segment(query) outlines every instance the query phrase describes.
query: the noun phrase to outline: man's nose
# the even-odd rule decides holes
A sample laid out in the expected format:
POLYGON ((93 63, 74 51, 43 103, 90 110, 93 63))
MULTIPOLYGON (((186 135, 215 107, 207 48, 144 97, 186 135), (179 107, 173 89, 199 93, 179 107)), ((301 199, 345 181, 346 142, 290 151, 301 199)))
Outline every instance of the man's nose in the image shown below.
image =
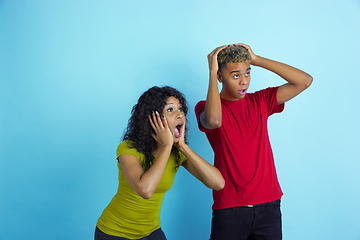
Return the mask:
POLYGON ((245 76, 241 76, 240 78, 239 85, 243 85, 247 84, 247 78, 245 76))

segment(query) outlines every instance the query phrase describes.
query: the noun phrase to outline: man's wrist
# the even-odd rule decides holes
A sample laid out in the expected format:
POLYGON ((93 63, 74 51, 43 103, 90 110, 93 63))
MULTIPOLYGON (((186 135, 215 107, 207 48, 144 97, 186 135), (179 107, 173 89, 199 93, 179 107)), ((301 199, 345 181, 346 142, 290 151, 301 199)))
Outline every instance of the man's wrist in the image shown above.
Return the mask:
POLYGON ((218 69, 210 69, 209 74, 212 75, 217 75, 218 69))
POLYGON ((210 71, 209 75, 209 79, 212 80, 217 80, 217 71, 210 71))
POLYGON ((260 66, 261 68, 261 62, 264 58, 261 57, 261 56, 258 56, 254 57, 254 59, 249 63, 252 65, 256 66, 260 66))

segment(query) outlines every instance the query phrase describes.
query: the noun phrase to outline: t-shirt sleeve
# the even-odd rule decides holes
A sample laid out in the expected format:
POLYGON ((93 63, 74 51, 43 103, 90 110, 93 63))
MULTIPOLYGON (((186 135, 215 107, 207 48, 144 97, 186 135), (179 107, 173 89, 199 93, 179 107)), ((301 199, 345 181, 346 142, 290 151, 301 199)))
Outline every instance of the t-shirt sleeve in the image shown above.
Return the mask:
POLYGON ((206 128, 201 124, 200 117, 202 113, 203 113, 205 109, 206 101, 200 101, 196 104, 195 108, 195 112, 198 125, 199 130, 203 132, 204 132, 211 130, 206 128))
POLYGON ((130 142, 125 140, 126 141, 121 142, 118 147, 117 150, 117 159, 120 155, 124 155, 127 154, 132 155, 136 157, 140 160, 141 158, 141 154, 134 148, 130 148, 130 142))
POLYGON ((261 91, 260 91, 263 98, 267 105, 268 109, 268 114, 269 116, 275 113, 279 113, 283 111, 285 103, 278 105, 277 100, 277 92, 279 87, 269 87, 271 88, 267 88, 261 91))

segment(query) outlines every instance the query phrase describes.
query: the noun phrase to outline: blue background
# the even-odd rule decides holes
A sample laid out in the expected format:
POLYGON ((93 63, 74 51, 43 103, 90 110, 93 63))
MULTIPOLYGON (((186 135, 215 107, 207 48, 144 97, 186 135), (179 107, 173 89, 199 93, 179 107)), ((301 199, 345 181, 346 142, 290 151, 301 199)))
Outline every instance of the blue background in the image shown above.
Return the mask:
MULTIPOLYGON (((117 190, 117 172, 115 151, 125 128, 133 106, 142 92, 154 85, 170 85, 177 88, 187 96, 190 109, 190 146, 208 161, 213 163, 213 154, 204 134, 198 130, 193 109, 198 100, 205 99, 208 83, 208 71, 207 54, 220 45, 242 42, 250 45, 256 54, 295 66, 311 74, 314 79, 313 86, 286 104, 284 113, 273 115, 269 120, 270 135, 280 182, 285 194, 282 201, 284 239, 298 240, 309 239, 360 239, 359 143, 360 123, 359 91, 360 87, 360 0, 250 1, 164 1, 123 1, 65 0, 61 1, 17 0, 0 0, 0 239, 92 239, 97 219, 117 190)), ((210 191, 181 168, 170 191, 165 196, 161 216, 162 226, 169 240, 184 239, 209 239, 212 198, 210 191)), ((280 77, 261 68, 253 67, 250 91, 285 83, 280 77)))

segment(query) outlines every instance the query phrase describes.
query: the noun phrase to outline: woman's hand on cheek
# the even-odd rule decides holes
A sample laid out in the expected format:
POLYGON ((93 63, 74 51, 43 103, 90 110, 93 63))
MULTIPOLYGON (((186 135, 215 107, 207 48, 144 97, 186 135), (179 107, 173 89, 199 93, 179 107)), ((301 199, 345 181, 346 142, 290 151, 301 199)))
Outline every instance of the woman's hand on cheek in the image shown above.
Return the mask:
POLYGON ((172 147, 174 140, 173 135, 169 129, 167 121, 165 117, 161 117, 159 113, 157 111, 148 116, 150 124, 154 130, 155 134, 152 133, 152 137, 162 146, 171 145, 172 147))

